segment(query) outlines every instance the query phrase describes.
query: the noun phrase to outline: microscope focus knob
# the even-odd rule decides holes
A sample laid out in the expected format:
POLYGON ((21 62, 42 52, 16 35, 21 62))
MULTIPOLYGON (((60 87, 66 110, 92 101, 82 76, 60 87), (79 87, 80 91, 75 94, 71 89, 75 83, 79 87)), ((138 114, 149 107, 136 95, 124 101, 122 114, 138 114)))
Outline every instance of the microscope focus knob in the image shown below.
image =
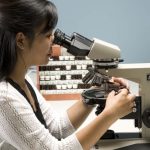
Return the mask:
POLYGON ((142 117, 143 123, 144 123, 146 127, 150 128, 150 108, 148 108, 144 110, 142 117))

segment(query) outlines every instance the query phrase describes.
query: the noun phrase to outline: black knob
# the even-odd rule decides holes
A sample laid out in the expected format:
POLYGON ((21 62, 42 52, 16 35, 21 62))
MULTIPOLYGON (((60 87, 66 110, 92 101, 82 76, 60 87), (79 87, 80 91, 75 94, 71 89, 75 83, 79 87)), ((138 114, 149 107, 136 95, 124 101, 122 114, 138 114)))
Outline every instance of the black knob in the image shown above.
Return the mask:
POLYGON ((144 123, 146 127, 150 128, 150 108, 148 108, 144 110, 142 117, 143 123, 144 123))

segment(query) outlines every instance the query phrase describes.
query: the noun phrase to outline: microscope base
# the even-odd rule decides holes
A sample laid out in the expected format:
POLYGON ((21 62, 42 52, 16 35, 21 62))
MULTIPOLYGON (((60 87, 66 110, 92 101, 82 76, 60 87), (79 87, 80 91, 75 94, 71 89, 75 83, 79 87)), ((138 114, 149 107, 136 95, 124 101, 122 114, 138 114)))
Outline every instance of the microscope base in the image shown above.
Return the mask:
POLYGON ((103 140, 101 138, 101 140, 96 143, 98 144, 96 144, 94 149, 97 150, 95 149, 110 150, 128 150, 133 149, 131 150, 135 149, 138 150, 137 147, 143 150, 146 150, 150 149, 150 138, 130 138, 126 139, 119 139, 103 140))

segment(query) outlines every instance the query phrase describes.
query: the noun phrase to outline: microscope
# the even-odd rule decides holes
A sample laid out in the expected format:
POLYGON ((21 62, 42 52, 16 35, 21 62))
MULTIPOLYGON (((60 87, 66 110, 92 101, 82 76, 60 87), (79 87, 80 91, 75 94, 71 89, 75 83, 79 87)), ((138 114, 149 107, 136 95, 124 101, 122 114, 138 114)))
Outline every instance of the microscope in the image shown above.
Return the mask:
MULTIPOLYGON (((135 127, 139 128, 139 133, 133 134, 135 133, 119 133, 115 134, 113 131, 109 130, 106 132, 102 138, 102 141, 106 139, 109 141, 111 139, 120 140, 126 140, 130 138, 137 139, 143 141, 143 139, 149 139, 150 137, 150 102, 149 98, 150 94, 150 63, 132 64, 119 64, 123 61, 120 57, 120 48, 117 46, 95 38, 91 40, 75 32, 70 36, 67 35, 57 28, 54 34, 54 39, 53 43, 61 46, 66 48, 67 52, 75 56, 87 56, 94 61, 93 67, 87 69, 89 72, 83 77, 82 81, 85 83, 89 83, 93 86, 97 86, 99 88, 85 90, 81 95, 84 101, 87 105, 97 105, 96 111, 96 115, 102 112, 105 106, 106 97, 109 92, 113 90, 117 93, 121 89, 125 87, 118 85, 113 84, 110 80, 112 76, 122 77, 131 81, 138 83, 138 93, 135 100, 136 104, 134 111, 121 119, 133 119, 135 127)), ((102 146, 107 147, 109 143, 105 142, 100 144, 102 149, 102 146)), ((150 140, 146 141, 146 142, 150 143, 150 140)), ((136 141, 135 143, 140 141, 136 141)), ((113 146, 116 148, 118 147, 113 146)))

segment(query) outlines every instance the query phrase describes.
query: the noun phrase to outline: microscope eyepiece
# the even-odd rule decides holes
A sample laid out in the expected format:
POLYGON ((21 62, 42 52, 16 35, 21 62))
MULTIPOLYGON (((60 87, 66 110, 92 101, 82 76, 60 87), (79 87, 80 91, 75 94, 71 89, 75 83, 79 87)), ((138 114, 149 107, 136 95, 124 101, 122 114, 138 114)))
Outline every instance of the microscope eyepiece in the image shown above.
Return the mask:
POLYGON ((62 30, 56 29, 55 33, 54 34, 54 39, 53 43, 56 44, 57 44, 64 47, 68 49, 70 47, 71 43, 71 38, 61 31, 62 30))
POLYGON ((56 30, 54 34, 54 39, 53 43, 62 46, 68 50, 66 51, 75 56, 87 56, 89 53, 91 46, 93 43, 94 42, 85 37, 79 34, 74 32, 71 36, 69 36, 62 32, 61 30, 57 29, 56 30))
POLYGON ((54 41, 52 41, 56 44, 61 45, 64 38, 65 34, 58 29, 57 29, 54 34, 54 41))

